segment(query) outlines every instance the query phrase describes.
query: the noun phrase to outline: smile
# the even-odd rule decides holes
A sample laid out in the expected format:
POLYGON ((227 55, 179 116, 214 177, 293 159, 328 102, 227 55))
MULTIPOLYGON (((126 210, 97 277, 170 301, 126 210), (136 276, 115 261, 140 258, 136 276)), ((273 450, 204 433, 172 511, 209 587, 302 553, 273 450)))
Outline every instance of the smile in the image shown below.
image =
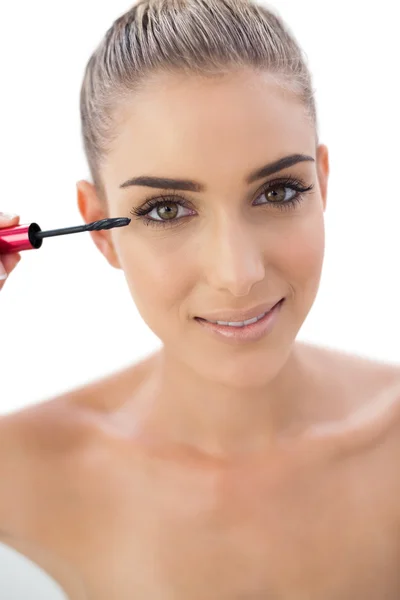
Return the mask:
POLYGON ((256 341, 261 339, 268 335, 273 329, 278 320, 282 305, 284 304, 284 298, 271 309, 249 320, 237 322, 215 321, 210 321, 199 317, 195 317, 195 321, 200 325, 205 332, 230 344, 247 343, 256 341))
POLYGON ((234 327, 243 327, 255 323, 259 320, 263 318, 269 311, 263 313, 255 318, 249 319, 245 321, 232 322, 218 321, 213 321, 205 319, 204 320, 210 323, 227 326, 234 327))

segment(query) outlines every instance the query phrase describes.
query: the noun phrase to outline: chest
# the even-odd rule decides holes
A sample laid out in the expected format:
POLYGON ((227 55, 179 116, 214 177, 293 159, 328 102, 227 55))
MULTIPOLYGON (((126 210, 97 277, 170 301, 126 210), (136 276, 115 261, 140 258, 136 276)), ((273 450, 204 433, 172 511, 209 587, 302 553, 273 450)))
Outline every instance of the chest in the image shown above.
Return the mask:
POLYGON ((393 521, 385 508, 385 495, 388 491, 360 464, 332 465, 327 469, 303 467, 296 463, 292 468, 244 469, 226 473, 188 468, 142 469, 132 478, 125 469, 90 477, 85 491, 80 522, 75 522, 77 558, 81 573, 96 599, 108 597, 166 600, 190 598, 194 600, 311 600, 323 598, 329 600, 397 598, 400 593, 398 539, 393 529, 393 521))

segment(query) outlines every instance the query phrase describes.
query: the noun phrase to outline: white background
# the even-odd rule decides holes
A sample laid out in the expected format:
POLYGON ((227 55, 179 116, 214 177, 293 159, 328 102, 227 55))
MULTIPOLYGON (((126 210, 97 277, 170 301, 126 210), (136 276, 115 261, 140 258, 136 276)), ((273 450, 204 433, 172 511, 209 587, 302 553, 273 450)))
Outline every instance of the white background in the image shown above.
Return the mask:
MULTIPOLYGON (((399 47, 397 2, 382 0, 378 3, 308 0, 281 0, 274 4, 289 24, 308 55, 317 94, 321 139, 330 148, 331 173, 326 218, 326 256, 319 294, 298 338, 396 363, 400 362, 399 273, 400 240, 399 143, 399 47)), ((76 204, 76 180, 89 177, 80 137, 79 94, 84 68, 89 56, 113 20, 131 6, 127 0, 66 2, 20 0, 0 3, 1 129, 1 164, 2 172, 0 210, 21 214, 21 223, 36 222, 44 229, 70 226, 82 223, 76 204)), ((95 247, 88 233, 45 240, 40 250, 21 253, 23 259, 6 284, 0 297, 0 413, 6 413, 38 402, 117 370, 154 350, 160 342, 142 321, 130 296, 122 271, 111 268, 95 247)), ((27 566, 2 555, 0 570, 4 581, 6 574, 15 585, 8 588, 8 598, 59 598, 53 588, 46 588, 38 571, 36 582, 25 595, 16 585, 27 566)))

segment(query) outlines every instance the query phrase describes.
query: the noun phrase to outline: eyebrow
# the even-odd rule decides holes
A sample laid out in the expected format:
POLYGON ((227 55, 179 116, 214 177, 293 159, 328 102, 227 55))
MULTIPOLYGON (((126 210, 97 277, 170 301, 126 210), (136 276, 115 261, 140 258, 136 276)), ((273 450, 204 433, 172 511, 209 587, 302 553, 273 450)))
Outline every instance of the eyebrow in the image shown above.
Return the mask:
MULTIPOLYGON (((124 188, 132 186, 142 186, 160 189, 169 189, 198 192, 206 191, 206 185, 190 180, 174 179, 162 177, 146 176, 138 176, 130 179, 121 184, 119 188, 124 188)), ((302 154, 294 154, 279 159, 260 168, 250 173, 244 181, 249 184, 303 161, 311 161, 315 162, 314 158, 310 156, 302 154)))

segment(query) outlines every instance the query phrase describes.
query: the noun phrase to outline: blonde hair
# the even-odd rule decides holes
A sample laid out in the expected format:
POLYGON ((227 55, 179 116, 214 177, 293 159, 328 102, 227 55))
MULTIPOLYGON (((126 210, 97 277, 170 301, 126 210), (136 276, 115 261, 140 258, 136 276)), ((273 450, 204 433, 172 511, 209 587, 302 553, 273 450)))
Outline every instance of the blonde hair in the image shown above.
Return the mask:
POLYGON ((106 200, 100 174, 101 163, 117 133, 117 121, 118 109, 122 102, 143 85, 149 76, 158 72, 180 72, 211 77, 221 75, 237 68, 248 67, 270 73, 283 88, 297 94, 314 126, 317 141, 318 129, 312 80, 305 55, 290 30, 276 13, 254 0, 141 0, 114 22, 88 61, 85 71, 80 94, 80 109, 83 144, 91 175, 99 197, 106 200))

